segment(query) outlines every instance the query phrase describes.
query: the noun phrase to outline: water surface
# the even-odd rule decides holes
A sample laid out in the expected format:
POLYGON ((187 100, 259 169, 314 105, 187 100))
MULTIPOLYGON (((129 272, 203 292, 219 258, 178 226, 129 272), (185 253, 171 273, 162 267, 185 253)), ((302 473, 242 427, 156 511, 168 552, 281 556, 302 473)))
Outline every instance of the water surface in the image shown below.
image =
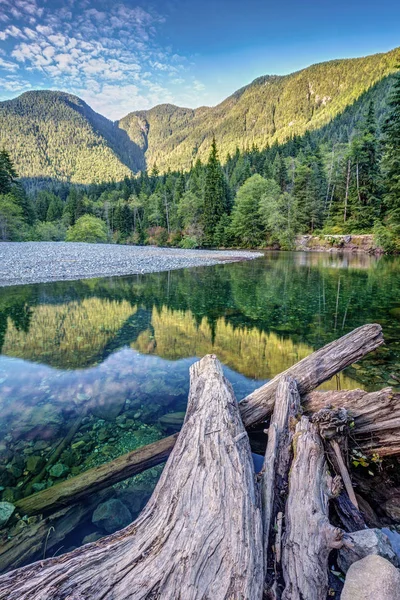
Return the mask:
MULTIPOLYGON (((180 428, 186 404, 190 365, 198 358, 213 351, 219 357, 239 399, 275 375, 330 341, 365 323, 378 321, 383 328, 387 345, 327 384, 325 388, 363 388, 371 390, 388 385, 400 388, 400 260, 394 258, 312 253, 267 253, 264 258, 246 262, 135 276, 19 286, 0 289, 0 484, 2 499, 13 501, 164 436, 180 428), (77 421, 80 427, 49 471, 47 461, 77 421)), ((143 498, 134 505, 139 510, 161 470, 156 468, 134 479, 143 498)), ((96 531, 89 519, 82 533, 96 531)), ((132 481, 116 490, 122 495, 132 481)))

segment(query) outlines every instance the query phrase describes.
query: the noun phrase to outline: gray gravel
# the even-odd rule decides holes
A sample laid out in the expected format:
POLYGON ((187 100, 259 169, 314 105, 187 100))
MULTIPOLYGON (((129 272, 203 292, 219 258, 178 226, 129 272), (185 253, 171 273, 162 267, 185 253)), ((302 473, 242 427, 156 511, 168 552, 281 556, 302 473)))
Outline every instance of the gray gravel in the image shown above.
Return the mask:
POLYGON ((3 242, 0 246, 0 286, 5 286, 52 281, 69 280, 165 271, 189 267, 204 266, 256 258, 263 255, 255 252, 234 251, 185 250, 182 249, 115 245, 55 242, 25 242, 21 243, 3 242))

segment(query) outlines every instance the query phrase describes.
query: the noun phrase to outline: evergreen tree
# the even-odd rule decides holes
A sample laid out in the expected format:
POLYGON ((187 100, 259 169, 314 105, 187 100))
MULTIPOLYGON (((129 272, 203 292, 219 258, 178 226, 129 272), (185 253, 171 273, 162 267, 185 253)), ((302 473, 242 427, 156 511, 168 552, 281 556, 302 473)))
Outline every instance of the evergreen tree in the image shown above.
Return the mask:
POLYGON ((46 221, 55 221, 60 219, 63 213, 64 204, 58 196, 54 195, 49 205, 46 216, 46 221))
POLYGON ((279 185, 282 192, 286 192, 289 179, 286 164, 283 154, 277 152, 273 165, 273 174, 275 179, 279 185))
POLYGON ((204 241, 205 245, 212 245, 214 236, 215 229, 221 217, 226 211, 226 198, 224 182, 224 177, 218 157, 216 142, 214 136, 208 162, 206 168, 204 198, 204 241))
POLYGON ((12 189, 15 183, 17 176, 16 170, 8 152, 4 149, 0 151, 0 194, 8 194, 12 189))
POLYGON ((400 226, 400 73, 397 73, 393 93, 389 103, 390 113, 384 125, 383 131, 384 135, 384 148, 383 167, 385 192, 384 197, 385 207, 387 211, 391 222, 400 226))
POLYGON ((353 138, 349 157, 353 166, 353 173, 350 199, 352 216, 351 221, 357 229, 366 229, 370 228, 378 217, 380 212, 380 170, 374 106, 371 101, 366 115, 358 129, 357 135, 353 138))

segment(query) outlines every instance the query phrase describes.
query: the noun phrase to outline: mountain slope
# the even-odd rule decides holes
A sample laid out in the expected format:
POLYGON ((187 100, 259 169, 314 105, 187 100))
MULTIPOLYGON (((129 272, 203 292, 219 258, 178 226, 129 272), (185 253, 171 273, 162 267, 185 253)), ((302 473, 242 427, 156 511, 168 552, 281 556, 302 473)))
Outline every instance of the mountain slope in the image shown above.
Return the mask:
POLYGON ((329 142, 332 137, 348 138, 370 98, 375 100, 379 116, 383 118, 391 82, 390 75, 400 63, 400 47, 385 54, 377 54, 362 58, 338 60, 317 64, 287 76, 263 76, 239 90, 216 107, 205 107, 190 109, 164 104, 145 111, 132 112, 115 124, 95 112, 82 100, 77 97, 63 92, 43 91, 27 92, 12 100, 0 102, 0 147, 9 150, 21 177, 42 180, 47 178, 84 184, 122 178, 146 167, 151 168, 155 163, 161 171, 187 169, 196 158, 207 159, 213 135, 215 135, 221 159, 224 161, 227 154, 256 144, 260 149, 275 142, 283 142, 295 134, 300 135, 310 130, 322 140, 329 142))
POLYGON ((283 142, 292 135, 323 127, 349 107, 365 92, 395 70, 400 61, 400 47, 385 54, 378 54, 362 58, 338 60, 317 64, 287 76, 263 76, 236 92, 216 107, 191 110, 168 105, 160 105, 148 111, 133 112, 120 120, 119 126, 127 132, 130 138, 144 150, 148 167, 156 163, 160 170, 182 168, 187 169, 194 158, 199 157, 204 160, 208 154, 213 133, 223 160, 228 152, 233 153, 237 146, 241 149, 256 144, 261 148, 276 141, 283 142))
POLYGON ((118 126, 92 110, 85 102, 75 96, 61 92, 45 91, 34 91, 25 93, 15 99, 0 103, 0 146, 9 150, 16 166, 17 171, 23 178, 53 179, 78 183, 87 183, 121 179, 132 172, 143 168, 143 154, 118 126))

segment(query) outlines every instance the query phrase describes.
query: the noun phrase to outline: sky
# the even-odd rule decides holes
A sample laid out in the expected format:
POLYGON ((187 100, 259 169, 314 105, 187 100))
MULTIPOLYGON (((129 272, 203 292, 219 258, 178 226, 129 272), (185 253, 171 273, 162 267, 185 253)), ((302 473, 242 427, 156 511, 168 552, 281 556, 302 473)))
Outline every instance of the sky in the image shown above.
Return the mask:
POLYGON ((400 45, 400 2, 393 0, 338 0, 334 3, 323 0, 196 0, 159 0, 138 2, 134 0, 0 0, 0 100, 9 99, 32 89, 55 89, 75 94, 82 98, 95 110, 115 121, 133 110, 146 109, 161 103, 170 103, 190 107, 216 104, 260 75, 290 73, 315 63, 337 58, 347 58, 387 51, 400 45))

